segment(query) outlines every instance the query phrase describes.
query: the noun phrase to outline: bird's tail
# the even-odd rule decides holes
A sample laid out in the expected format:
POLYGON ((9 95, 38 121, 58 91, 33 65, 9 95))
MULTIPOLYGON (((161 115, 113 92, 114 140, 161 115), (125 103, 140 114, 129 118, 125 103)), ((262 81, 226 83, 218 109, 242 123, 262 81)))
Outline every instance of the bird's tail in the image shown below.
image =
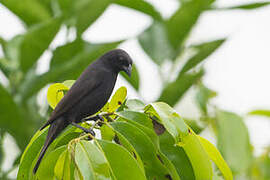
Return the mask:
POLYGON ((45 154, 47 149, 49 146, 54 140, 65 128, 68 124, 66 122, 63 118, 59 118, 53 122, 52 123, 49 128, 47 137, 45 142, 39 155, 38 159, 34 168, 33 171, 34 175, 36 173, 38 169, 42 159, 43 158, 45 154))

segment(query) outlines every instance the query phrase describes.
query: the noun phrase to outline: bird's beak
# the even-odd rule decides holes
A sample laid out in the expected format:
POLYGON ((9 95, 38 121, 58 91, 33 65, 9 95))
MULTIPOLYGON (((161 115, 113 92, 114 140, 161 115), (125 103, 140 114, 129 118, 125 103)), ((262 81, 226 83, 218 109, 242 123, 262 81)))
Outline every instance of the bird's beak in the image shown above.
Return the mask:
POLYGON ((129 66, 124 68, 124 71, 130 78, 132 70, 132 65, 130 63, 129 66))

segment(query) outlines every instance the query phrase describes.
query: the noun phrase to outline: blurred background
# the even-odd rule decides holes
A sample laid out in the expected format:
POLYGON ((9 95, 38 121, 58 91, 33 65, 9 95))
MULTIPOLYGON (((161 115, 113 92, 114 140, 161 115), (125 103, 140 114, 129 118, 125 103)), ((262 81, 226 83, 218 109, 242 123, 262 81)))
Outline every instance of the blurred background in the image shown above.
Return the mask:
POLYGON ((201 134, 217 146, 232 169, 236 179, 270 179, 270 84, 268 83, 270 59, 270 21, 270 2, 253 0, 135 0, 79 0, 75 2, 71 0, 26 0, 23 4, 17 0, 1 0, 0 7, 0 164, 0 179, 15 179, 20 156, 32 136, 46 120, 51 112, 46 101, 46 94, 49 84, 75 78, 93 61, 105 52, 118 47, 127 51, 133 59, 135 67, 131 79, 120 75, 115 89, 125 85, 128 89, 128 98, 138 98, 147 103, 160 100, 166 102, 175 108, 186 121, 196 132, 201 134))

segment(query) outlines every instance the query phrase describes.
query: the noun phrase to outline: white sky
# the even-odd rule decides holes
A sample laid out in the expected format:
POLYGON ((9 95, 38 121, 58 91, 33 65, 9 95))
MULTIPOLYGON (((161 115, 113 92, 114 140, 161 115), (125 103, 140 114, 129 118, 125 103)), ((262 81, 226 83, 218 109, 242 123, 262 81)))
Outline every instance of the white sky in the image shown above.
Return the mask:
MULTIPOLYGON (((210 40, 225 37, 229 37, 225 44, 215 53, 209 57, 205 64, 206 72, 204 79, 205 84, 214 90, 218 92, 218 97, 213 100, 218 107, 245 115, 249 111, 255 108, 263 108, 270 109, 270 85, 269 81, 270 73, 269 69, 270 65, 270 6, 253 11, 238 11, 240 10, 216 12, 218 11, 207 12, 203 15, 191 35, 190 43, 210 40)), ((114 5, 109 7, 99 20, 84 33, 84 39, 94 42, 103 42, 127 38, 131 39, 120 46, 129 52, 137 65, 143 78, 140 91, 143 98, 148 102, 154 100, 159 94, 161 86, 159 82, 158 73, 154 67, 155 66, 139 46, 134 37, 151 24, 151 19, 145 15, 129 9, 114 5)), ((261 152, 266 145, 270 145, 270 119, 258 117, 247 117, 246 122, 251 135, 251 141, 256 147, 256 153, 261 152)), ((0 36, 6 39, 10 39, 16 34, 24 32, 24 29, 15 16, 8 11, 0 4, 0 36)), ((163 16, 168 18, 178 6, 177 0, 147 0, 155 5, 155 7, 161 11, 163 16)), ((178 110, 183 116, 192 116, 193 112, 190 111, 192 103, 187 97, 188 100, 179 105, 178 110)), ((44 72, 48 67, 48 61, 50 54, 48 53, 43 55, 39 62, 39 72, 44 72)), ((51 46, 55 47, 64 42, 63 38, 65 31, 63 29, 51 46)), ((217 0, 219 6, 227 6, 235 4, 236 0, 217 0)), ((253 2, 259 2, 255 0, 238 0, 237 4, 253 2)), ((129 87, 129 97, 136 97, 134 91, 129 87)), ((117 82, 117 86, 124 85, 122 79, 117 82)), ((0 49, 0 56, 3 54, 0 49)))

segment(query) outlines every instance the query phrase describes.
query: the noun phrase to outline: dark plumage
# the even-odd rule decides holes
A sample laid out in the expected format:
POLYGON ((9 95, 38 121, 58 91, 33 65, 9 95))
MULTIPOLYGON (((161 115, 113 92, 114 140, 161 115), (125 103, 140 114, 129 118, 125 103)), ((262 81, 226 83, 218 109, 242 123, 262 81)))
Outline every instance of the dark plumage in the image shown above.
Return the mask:
POLYGON ((40 128, 42 129, 46 127, 46 126, 50 125, 47 137, 38 159, 34 168, 33 172, 36 173, 40 163, 48 147, 61 132, 70 124, 82 122, 83 118, 85 118, 96 113, 105 105, 109 98, 112 92, 116 82, 117 76, 120 71, 124 71, 130 76, 131 73, 132 61, 129 55, 124 51, 120 49, 116 49, 109 52, 105 54, 90 65, 87 68, 80 76, 67 93, 61 100, 56 107, 52 113, 49 119, 45 125, 40 128))

